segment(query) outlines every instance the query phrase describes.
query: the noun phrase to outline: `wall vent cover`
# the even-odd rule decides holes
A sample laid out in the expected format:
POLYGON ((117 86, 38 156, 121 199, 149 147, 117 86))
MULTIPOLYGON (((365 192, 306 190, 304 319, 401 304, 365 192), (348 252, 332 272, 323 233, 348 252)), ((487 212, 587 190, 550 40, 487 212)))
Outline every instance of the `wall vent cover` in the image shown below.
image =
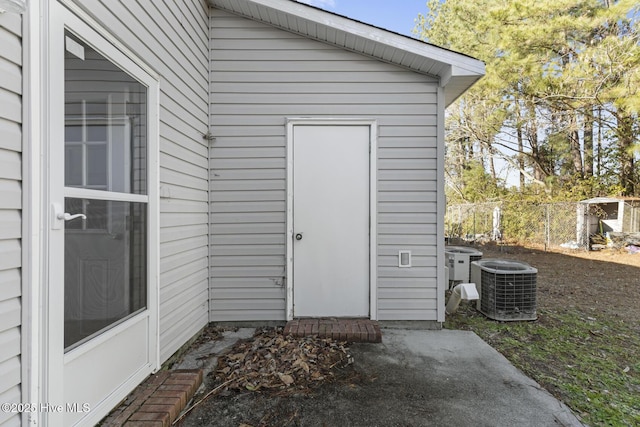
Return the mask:
POLYGON ((471 266, 472 270, 471 281, 475 283, 479 289, 480 298, 477 303, 477 309, 487 317, 495 320, 504 321, 533 320, 537 319, 536 304, 537 270, 526 263, 509 260, 486 259, 473 262, 471 266))

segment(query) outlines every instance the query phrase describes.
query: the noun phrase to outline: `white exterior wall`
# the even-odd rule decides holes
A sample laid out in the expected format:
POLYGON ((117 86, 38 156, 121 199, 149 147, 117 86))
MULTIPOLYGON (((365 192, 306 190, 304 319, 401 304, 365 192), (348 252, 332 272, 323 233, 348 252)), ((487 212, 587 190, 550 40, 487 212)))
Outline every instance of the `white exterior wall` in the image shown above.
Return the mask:
POLYGON ((187 0, 180 2, 165 0, 112 1, 82 0, 77 3, 155 71, 160 77, 160 280, 160 362, 164 361, 169 357, 206 324, 208 319, 208 249, 207 245, 208 225, 208 143, 202 136, 208 132, 208 6, 205 0, 187 0))
POLYGON ((378 122, 378 320, 437 320, 437 161, 438 83, 436 79, 221 11, 213 9, 211 15, 211 131, 215 139, 211 145, 211 288, 210 321, 285 320, 285 290, 282 279, 285 275, 286 165, 285 119, 294 117, 373 118, 378 122), (400 249, 412 250, 413 268, 398 268, 397 254, 400 249))
MULTIPOLYGON (((20 15, 3 12, 0 16, 0 180, 0 403, 21 403, 21 227, 21 218, 22 196, 21 188, 22 115, 22 19, 20 15)), ((20 414, 1 411, 0 416, 0 426, 20 426, 20 414)))

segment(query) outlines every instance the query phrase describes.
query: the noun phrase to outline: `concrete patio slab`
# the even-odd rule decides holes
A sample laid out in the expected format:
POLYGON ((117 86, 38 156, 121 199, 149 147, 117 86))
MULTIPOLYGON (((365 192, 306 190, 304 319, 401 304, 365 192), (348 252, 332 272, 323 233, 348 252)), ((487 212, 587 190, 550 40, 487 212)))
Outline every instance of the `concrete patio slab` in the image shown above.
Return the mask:
POLYGON ((249 425, 276 425, 280 422, 303 426, 460 426, 583 426, 570 409, 513 366, 509 361, 473 333, 469 331, 382 329, 383 343, 354 343, 349 345, 354 360, 353 371, 357 374, 352 381, 325 384, 309 393, 299 393, 287 396, 248 392, 215 396, 198 406, 181 421, 183 426, 237 426, 243 423, 249 425))

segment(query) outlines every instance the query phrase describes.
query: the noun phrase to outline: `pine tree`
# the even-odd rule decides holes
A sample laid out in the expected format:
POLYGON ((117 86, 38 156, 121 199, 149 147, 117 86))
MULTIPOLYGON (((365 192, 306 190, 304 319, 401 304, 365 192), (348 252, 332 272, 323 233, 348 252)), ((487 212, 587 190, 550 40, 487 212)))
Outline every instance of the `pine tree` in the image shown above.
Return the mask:
MULTIPOLYGON (((570 187, 594 180, 609 184, 607 191, 631 195, 639 193, 637 156, 638 148, 640 98, 640 13, 635 1, 571 0, 429 0, 429 13, 417 16, 415 33, 429 42, 477 57, 486 63, 487 75, 453 106, 447 118, 448 141, 468 153, 490 153, 503 159, 520 173, 520 189, 531 183, 544 184, 548 190, 561 186, 570 187)), ((479 157, 449 156, 452 170, 463 171, 466 165, 455 162, 478 161, 479 157)), ((592 194, 598 191, 605 185, 595 185, 592 194)), ((492 164, 484 164, 490 171, 492 164)))

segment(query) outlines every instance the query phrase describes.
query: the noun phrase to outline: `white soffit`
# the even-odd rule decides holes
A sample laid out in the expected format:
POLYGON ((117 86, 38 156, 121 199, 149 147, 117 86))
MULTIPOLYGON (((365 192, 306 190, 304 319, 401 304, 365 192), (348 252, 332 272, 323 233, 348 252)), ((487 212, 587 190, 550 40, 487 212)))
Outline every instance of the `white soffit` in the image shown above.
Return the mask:
POLYGON ((450 104, 461 95, 485 74, 485 64, 475 58, 360 22, 291 0, 210 0, 210 4, 214 7, 317 40, 382 60, 416 72, 439 77, 445 92, 446 105, 450 104))

